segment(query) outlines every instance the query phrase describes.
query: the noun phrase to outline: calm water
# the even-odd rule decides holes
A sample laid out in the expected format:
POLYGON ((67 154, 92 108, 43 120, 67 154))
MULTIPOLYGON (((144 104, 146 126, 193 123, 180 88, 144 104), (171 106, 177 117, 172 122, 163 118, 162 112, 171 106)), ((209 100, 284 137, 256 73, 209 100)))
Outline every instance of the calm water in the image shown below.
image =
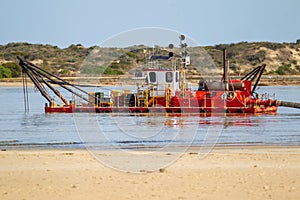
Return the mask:
MULTIPOLYGON (((279 107, 277 115, 262 114, 258 115, 226 115, 210 116, 188 115, 141 115, 119 114, 89 114, 85 113, 75 114, 66 114, 62 113, 48 114, 44 113, 44 103, 46 102, 40 94, 29 88, 30 113, 24 113, 23 94, 22 87, 0 87, 0 148, 82 148, 86 145, 97 146, 101 148, 113 146, 129 147, 142 146, 151 146, 158 147, 168 145, 202 145, 216 142, 219 145, 267 144, 286 145, 300 145, 300 110, 296 109, 279 107)), ((267 92, 271 94, 276 93, 276 98, 282 100, 300 102, 300 86, 277 86, 275 87, 260 87, 258 92, 261 93, 267 92)), ((65 96, 69 99, 71 96, 65 96)))

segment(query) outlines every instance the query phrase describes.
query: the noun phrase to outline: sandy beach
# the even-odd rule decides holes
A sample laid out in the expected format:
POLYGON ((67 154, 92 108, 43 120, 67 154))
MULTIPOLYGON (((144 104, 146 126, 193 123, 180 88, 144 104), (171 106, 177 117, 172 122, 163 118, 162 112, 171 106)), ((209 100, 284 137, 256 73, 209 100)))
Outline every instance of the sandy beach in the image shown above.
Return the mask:
MULTIPOLYGON (((155 172, 131 173, 122 172, 106 167, 95 159, 89 152, 83 149, 73 150, 1 150, 0 155, 1 162, 0 169, 0 199, 77 199, 299 199, 300 193, 300 147, 248 146, 244 147, 220 147, 216 148, 204 158, 200 159, 196 148, 189 149, 180 159, 168 167, 155 172)), ((121 159, 118 155, 118 151, 102 151, 103 154, 121 159)), ((172 155, 171 151, 166 155, 172 155)))

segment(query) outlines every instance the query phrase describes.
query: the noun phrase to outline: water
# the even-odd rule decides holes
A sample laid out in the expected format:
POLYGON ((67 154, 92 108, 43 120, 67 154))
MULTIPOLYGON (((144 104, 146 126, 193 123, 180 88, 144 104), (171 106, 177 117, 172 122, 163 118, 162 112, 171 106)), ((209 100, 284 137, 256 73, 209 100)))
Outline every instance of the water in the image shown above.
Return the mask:
MULTIPOLYGON (((296 109, 279 107, 277 114, 260 114, 256 115, 252 114, 203 116, 195 115, 153 115, 107 114, 92 114, 82 113, 78 114, 62 113, 53 113, 55 114, 44 113, 44 103, 46 102, 42 96, 32 88, 29 88, 29 95, 30 109, 29 113, 24 113, 23 92, 22 87, 0 87, 0 148, 83 148, 87 145, 103 148, 114 146, 120 146, 126 148, 134 148, 137 146, 159 147, 167 145, 171 145, 186 146, 191 145, 198 146, 216 143, 218 145, 243 145, 247 144, 256 145, 300 145, 300 110, 296 109)), ((273 87, 260 87, 258 92, 261 93, 267 92, 271 94, 275 93, 277 99, 288 101, 300 102, 300 86, 275 86, 273 87)), ((66 98, 69 99, 72 97, 67 95, 66 98)))

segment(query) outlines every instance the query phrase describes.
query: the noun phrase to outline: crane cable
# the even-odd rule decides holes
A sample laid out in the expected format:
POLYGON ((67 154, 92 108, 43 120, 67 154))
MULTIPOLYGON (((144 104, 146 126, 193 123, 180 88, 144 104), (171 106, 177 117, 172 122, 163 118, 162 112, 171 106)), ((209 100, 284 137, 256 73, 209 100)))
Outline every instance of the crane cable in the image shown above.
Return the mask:
POLYGON ((24 102, 24 109, 25 113, 29 112, 29 104, 28 95, 28 91, 27 82, 26 73, 23 72, 22 75, 23 90, 24 102))

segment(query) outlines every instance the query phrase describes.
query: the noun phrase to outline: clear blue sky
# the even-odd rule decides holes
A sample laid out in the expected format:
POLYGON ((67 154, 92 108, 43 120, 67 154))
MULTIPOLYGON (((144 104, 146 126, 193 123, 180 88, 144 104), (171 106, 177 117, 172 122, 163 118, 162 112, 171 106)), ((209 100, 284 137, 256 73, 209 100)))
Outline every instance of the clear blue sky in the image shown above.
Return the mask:
POLYGON ((10 42, 25 42, 57 45, 60 47, 67 47, 71 44, 82 44, 87 47, 96 45, 108 38, 123 31, 141 27, 162 27, 175 30, 184 33, 198 42, 202 45, 212 45, 222 43, 228 43, 244 41, 294 42, 300 38, 300 0, 294 0, 182 0, 153 0, 149 1, 137 0, 81 0, 50 0, 46 1, 38 0, 1 0, 0 22, 1 26, 0 33, 0 44, 6 44, 10 42))

